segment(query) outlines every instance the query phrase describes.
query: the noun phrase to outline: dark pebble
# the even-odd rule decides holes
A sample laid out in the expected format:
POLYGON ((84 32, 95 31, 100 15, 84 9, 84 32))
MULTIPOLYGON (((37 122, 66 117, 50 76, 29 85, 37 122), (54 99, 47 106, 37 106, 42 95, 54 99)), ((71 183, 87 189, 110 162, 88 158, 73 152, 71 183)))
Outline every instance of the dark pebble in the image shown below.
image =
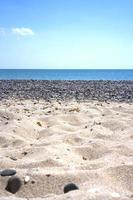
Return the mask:
POLYGON ((21 180, 19 180, 21 179, 16 176, 12 176, 14 177, 9 178, 7 185, 5 189, 9 192, 15 194, 20 188, 22 184, 21 180))
POLYGON ((33 181, 31 181, 32 184, 36 184, 35 183, 34 179, 33 181))
POLYGON ((27 152, 26 152, 21 153, 25 156, 29 153, 27 152))
POLYGON ((11 176, 16 174, 16 170, 12 169, 6 169, 2 171, 1 172, 1 176, 11 176))
POLYGON ((17 161, 17 158, 13 157, 10 157, 11 160, 17 161))
POLYGON ((83 156, 83 158, 82 156, 83 160, 87 160, 87 158, 83 156))
POLYGON ((74 190, 78 190, 79 189, 78 186, 74 185, 76 184, 71 183, 69 184, 67 184, 64 188, 64 193, 68 193, 70 191, 74 190))
POLYGON ((50 174, 46 174, 47 178, 48 177, 52 176, 50 174))

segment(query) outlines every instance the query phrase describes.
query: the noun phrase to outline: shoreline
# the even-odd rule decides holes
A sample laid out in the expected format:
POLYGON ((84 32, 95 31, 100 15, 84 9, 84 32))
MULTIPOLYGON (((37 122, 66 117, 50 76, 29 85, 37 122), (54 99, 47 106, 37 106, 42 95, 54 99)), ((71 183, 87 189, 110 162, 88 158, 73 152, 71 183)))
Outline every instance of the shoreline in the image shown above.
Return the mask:
POLYGON ((29 99, 33 99, 37 100, 42 99, 46 101, 51 101, 55 100, 60 101, 66 101, 73 100, 81 102, 79 101, 84 101, 93 100, 107 102, 105 101, 118 102, 133 102, 133 81, 128 81, 124 80, 120 81, 105 81, 101 80, 95 81, 96 80, 84 81, 78 80, 74 81, 60 80, 0 80, 0 100, 16 99, 23 100, 29 99))

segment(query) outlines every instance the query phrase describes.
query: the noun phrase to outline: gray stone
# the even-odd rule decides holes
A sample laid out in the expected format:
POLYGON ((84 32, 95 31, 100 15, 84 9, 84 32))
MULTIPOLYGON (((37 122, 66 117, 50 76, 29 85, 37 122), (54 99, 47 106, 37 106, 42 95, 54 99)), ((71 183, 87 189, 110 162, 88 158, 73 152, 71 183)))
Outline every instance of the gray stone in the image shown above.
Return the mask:
POLYGON ((0 172, 1 176, 11 176, 16 174, 16 170, 12 169, 6 169, 0 172))
POLYGON ((64 188, 64 193, 68 193, 70 191, 74 190, 78 190, 79 189, 78 186, 72 183, 67 184, 64 188))
POLYGON ((20 188, 22 184, 22 183, 19 177, 15 176, 14 176, 10 178, 9 179, 7 185, 5 189, 9 192, 15 194, 20 188))

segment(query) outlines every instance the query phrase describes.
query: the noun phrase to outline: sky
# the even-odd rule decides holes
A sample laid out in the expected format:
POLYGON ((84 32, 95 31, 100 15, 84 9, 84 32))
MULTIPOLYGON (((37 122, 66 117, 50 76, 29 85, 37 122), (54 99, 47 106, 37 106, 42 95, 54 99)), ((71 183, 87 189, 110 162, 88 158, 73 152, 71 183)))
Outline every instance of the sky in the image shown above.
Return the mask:
POLYGON ((55 68, 68 69, 79 69, 107 68, 105 69, 114 68, 119 68, 121 69, 126 68, 133 69, 133 0, 0 0, 0 68, 38 68, 51 69, 55 68))

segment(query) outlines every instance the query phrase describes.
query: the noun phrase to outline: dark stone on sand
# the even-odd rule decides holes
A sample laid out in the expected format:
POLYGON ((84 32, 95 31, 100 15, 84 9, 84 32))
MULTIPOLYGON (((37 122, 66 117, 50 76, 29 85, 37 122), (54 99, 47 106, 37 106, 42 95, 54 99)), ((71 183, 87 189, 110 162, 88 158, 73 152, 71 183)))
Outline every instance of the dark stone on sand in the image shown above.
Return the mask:
POLYGON ((83 156, 83 158, 82 156, 83 160, 87 160, 87 158, 83 156))
POLYGON ((9 179, 7 185, 5 189, 9 192, 15 194, 20 188, 22 184, 22 183, 19 177, 15 176, 14 176, 10 178, 9 179))
POLYGON ((26 152, 21 153, 25 156, 29 153, 27 152, 26 152))
POLYGON ((32 184, 36 184, 35 183, 34 179, 33 181, 31 181, 32 184))
POLYGON ((17 158, 12 156, 11 155, 10 159, 16 161, 17 161, 17 158))
POLYGON ((50 174, 46 174, 47 178, 48 177, 52 176, 50 174))
POLYGON ((70 191, 74 190, 78 190, 79 189, 78 186, 74 185, 76 184, 70 183, 68 184, 64 187, 64 193, 68 193, 70 191))
POLYGON ((12 169, 6 169, 2 171, 1 171, 0 175, 1 173, 1 176, 12 176, 16 174, 16 170, 12 169))

